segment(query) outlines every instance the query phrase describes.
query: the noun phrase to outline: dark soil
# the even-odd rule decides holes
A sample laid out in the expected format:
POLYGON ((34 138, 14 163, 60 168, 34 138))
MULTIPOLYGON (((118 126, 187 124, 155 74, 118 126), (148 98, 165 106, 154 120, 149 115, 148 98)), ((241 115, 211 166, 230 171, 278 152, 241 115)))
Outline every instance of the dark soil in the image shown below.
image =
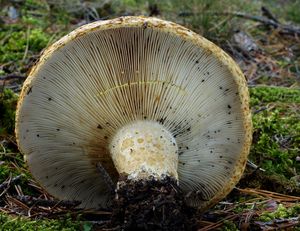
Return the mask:
POLYGON ((167 177, 160 181, 153 179, 136 181, 125 179, 120 179, 117 186, 115 198, 113 204, 112 218, 111 220, 110 227, 119 230, 181 230, 195 230, 193 215, 196 215, 196 211, 186 206, 184 202, 184 198, 183 194, 178 187, 176 181, 171 178, 167 177))

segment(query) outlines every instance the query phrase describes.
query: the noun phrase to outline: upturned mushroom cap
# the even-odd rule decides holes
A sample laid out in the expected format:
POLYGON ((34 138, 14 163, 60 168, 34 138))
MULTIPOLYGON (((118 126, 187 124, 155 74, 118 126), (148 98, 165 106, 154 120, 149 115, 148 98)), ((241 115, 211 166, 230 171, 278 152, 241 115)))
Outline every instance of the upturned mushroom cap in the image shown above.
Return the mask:
POLYGON ((188 203, 201 209, 208 208, 227 195, 238 181, 244 169, 251 141, 251 123, 248 92, 244 76, 233 60, 217 46, 192 31, 173 23, 154 18, 138 17, 124 17, 111 20, 97 22, 82 26, 64 37, 47 49, 29 75, 21 92, 16 119, 16 134, 19 147, 25 158, 33 175, 44 188, 59 199, 77 200, 82 201, 81 207, 92 208, 109 206, 110 189, 95 166, 99 162, 116 182, 118 175, 110 154, 111 142, 120 129, 135 121, 155 121, 172 134, 178 148, 178 176, 180 188, 185 192, 188 203))

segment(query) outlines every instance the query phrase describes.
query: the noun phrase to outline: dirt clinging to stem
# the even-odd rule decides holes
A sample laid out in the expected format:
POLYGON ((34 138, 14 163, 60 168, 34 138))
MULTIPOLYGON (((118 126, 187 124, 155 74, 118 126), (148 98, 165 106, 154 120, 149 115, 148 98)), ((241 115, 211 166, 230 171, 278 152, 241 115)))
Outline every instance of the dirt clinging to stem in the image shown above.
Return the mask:
POLYGON ((153 178, 146 180, 130 180, 121 176, 117 185, 115 197, 113 203, 112 217, 110 227, 119 227, 119 230, 193 230, 197 227, 193 227, 193 216, 197 213, 194 209, 187 207, 184 202, 184 196, 174 179, 167 177, 159 181, 153 178))

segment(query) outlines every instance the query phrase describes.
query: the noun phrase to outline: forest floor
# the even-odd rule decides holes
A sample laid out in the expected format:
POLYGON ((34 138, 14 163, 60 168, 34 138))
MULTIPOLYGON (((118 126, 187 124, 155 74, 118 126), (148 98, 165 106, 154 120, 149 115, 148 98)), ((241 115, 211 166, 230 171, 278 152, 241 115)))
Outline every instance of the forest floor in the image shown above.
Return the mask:
POLYGON ((203 0, 175 1, 146 1, 130 0, 84 1, 20 0, 18 1, 2 1, 0 16, 0 230, 100 230, 110 219, 111 211, 89 211, 76 209, 74 202, 60 202, 54 199, 37 184, 29 172, 17 147, 14 134, 14 116, 19 93, 29 70, 38 59, 42 50, 64 35, 81 25, 97 20, 104 20, 126 15, 140 15, 153 16, 176 22, 204 36, 218 45, 231 55, 240 66, 246 77, 250 91, 252 116, 254 125, 253 140, 249 157, 250 161, 240 182, 228 196, 195 221, 199 230, 300 230, 300 92, 299 88, 300 72, 300 1, 239 1, 235 0, 213 1, 203 0))

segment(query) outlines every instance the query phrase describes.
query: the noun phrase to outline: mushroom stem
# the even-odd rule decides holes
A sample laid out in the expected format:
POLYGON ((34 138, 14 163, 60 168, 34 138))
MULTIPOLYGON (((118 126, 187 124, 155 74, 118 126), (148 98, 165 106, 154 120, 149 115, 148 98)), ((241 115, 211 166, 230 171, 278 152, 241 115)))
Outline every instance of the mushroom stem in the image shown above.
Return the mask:
POLYGON ((171 133, 158 122, 150 121, 135 121, 135 122, 127 125, 118 130, 115 136, 114 136, 110 145, 110 150, 114 164, 119 173, 127 175, 129 179, 144 179, 153 178, 161 179, 168 176, 178 180, 178 175, 177 171, 178 163, 178 148, 175 140, 171 133))

